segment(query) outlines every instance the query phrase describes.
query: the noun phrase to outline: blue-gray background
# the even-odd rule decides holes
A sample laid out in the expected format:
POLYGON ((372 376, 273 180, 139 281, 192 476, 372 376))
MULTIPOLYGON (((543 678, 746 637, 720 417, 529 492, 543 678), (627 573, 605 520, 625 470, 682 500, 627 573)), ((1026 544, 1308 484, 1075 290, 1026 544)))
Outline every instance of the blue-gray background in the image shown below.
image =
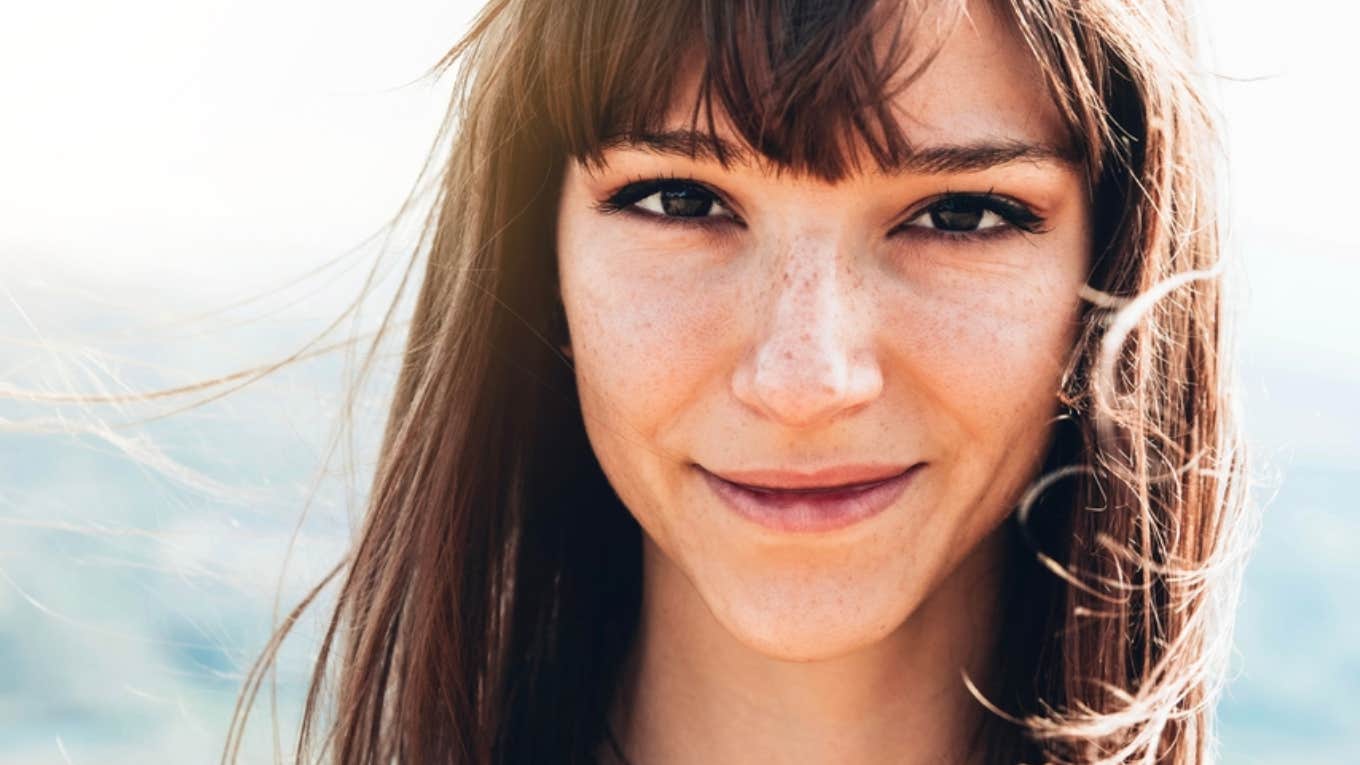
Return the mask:
MULTIPOLYGON (((331 443, 345 375, 345 354, 331 353, 284 367, 231 395, 161 419, 147 419, 199 400, 199 393, 148 403, 33 401, 33 394, 120 394, 182 384, 282 359, 318 335, 351 304, 371 263, 382 263, 372 297, 319 344, 362 336, 374 326, 412 235, 407 227, 377 237, 415 179, 444 106, 448 83, 412 83, 464 27, 470 8, 432 0, 368 3, 313 0, 50 1, 0 9, 0 627, 0 763, 215 762, 241 678, 272 624, 275 601, 290 606, 341 554, 367 470, 391 365, 381 366, 355 405, 354 453, 331 443)), ((1357 488, 1360 474, 1359 228, 1356 224, 1353 59, 1357 11, 1316 0, 1287 4, 1214 0, 1202 12, 1227 139, 1230 250, 1244 265, 1240 368, 1263 521, 1241 599, 1232 677, 1221 710, 1224 762, 1279 765, 1360 762, 1360 643, 1357 488)), ((285 646, 277 677, 281 726, 290 729, 322 610, 303 618, 298 639, 285 646)), ((248 763, 271 758, 267 695, 247 740, 248 763)))

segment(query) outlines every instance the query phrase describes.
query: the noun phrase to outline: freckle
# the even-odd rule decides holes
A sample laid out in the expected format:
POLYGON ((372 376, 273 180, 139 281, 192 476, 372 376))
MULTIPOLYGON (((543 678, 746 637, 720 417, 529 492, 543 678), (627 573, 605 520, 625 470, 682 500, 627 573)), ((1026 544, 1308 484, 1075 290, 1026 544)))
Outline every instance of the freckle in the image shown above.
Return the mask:
POLYGON ((792 355, 791 351, 785 350, 782 355, 785 360, 792 360, 792 355))
POLYGON ((806 343, 811 341, 810 333, 805 332, 801 336, 800 340, 806 343))

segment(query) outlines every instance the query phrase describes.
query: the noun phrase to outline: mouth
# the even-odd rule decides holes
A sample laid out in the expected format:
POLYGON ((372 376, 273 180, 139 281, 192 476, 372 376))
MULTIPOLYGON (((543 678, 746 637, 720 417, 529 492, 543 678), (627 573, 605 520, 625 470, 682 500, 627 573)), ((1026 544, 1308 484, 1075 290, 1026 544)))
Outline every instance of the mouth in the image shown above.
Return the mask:
POLYGON ((757 471, 717 474, 695 465, 714 494, 734 513, 769 529, 787 533, 820 533, 843 528, 867 519, 887 509, 901 496, 926 463, 918 463, 908 466, 850 466, 808 473, 792 473, 780 471, 757 471))

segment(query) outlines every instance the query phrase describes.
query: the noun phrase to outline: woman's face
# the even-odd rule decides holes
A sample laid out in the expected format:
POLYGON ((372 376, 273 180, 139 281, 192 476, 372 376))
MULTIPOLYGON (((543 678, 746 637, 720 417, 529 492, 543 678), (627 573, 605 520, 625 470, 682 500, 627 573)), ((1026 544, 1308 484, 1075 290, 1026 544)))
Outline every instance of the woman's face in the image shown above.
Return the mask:
MULTIPOLYGON (((646 532, 648 563, 680 575, 729 634, 768 655, 797 660, 834 656, 883 638, 898 626, 1005 518, 1042 460, 1060 376, 1074 339, 1079 290, 1088 270, 1090 215, 1081 169, 1065 159, 1063 126, 1028 52, 1001 19, 979 6, 952 31, 935 62, 895 100, 914 158, 895 172, 866 171, 835 183, 774 173, 755 160, 722 165, 674 152, 665 137, 608 150, 603 168, 568 167, 560 202, 557 253, 581 403, 591 444, 613 487, 646 532)), ((671 128, 686 131, 693 89, 678 98, 671 128)))

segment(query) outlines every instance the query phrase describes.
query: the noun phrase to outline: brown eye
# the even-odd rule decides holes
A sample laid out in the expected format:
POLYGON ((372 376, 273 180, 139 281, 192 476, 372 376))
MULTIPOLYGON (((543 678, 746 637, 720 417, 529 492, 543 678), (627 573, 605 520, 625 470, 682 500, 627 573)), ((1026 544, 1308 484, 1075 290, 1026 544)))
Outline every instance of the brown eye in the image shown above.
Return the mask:
POLYGON ((925 236, 948 241, 966 241, 982 237, 1000 236, 1018 232, 1036 234, 1045 233, 1044 219, 1028 206, 1009 197, 988 192, 951 192, 926 201, 914 216, 892 230, 892 236, 925 236))
POLYGON ((697 185, 673 182, 661 186, 652 193, 635 201, 635 206, 648 212, 668 217, 696 218, 709 217, 716 211, 725 212, 724 208, 713 193, 697 185))
POLYGON ((638 181, 627 185, 597 205, 597 209, 606 214, 625 213, 636 215, 664 224, 709 225, 740 223, 739 218, 728 209, 719 193, 698 182, 669 178, 638 181))
POLYGON ((938 201, 908 224, 953 233, 964 233, 1004 226, 1006 222, 1000 214, 993 210, 981 199, 974 197, 950 197, 938 201))

